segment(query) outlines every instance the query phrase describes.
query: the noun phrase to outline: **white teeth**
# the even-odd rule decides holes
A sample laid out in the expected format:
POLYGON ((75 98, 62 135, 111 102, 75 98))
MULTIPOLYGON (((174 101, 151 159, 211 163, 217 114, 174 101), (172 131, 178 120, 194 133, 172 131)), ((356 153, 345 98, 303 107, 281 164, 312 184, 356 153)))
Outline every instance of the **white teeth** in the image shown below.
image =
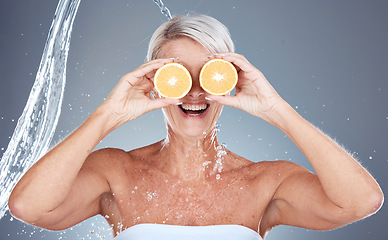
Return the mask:
POLYGON ((186 110, 190 110, 197 111, 206 109, 207 105, 208 104, 195 104, 197 105, 183 103, 182 106, 183 109, 186 110))

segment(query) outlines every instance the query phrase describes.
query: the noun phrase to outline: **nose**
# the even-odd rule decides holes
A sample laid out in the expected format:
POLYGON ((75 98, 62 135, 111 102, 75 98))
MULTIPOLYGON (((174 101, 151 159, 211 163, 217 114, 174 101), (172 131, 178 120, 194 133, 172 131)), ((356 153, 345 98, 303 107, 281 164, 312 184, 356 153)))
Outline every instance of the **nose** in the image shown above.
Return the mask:
POLYGON ((189 92, 188 95, 189 96, 193 98, 198 98, 206 94, 205 93, 205 92, 200 85, 199 80, 198 78, 193 78, 192 81, 193 81, 192 83, 192 87, 189 92))

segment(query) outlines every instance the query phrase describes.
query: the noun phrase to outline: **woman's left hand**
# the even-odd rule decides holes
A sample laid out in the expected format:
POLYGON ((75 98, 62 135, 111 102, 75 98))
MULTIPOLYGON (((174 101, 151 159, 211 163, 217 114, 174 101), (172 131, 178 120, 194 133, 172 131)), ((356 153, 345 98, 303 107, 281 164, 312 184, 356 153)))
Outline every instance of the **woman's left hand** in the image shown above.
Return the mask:
POLYGON ((270 116, 272 111, 276 105, 286 103, 279 95, 267 80, 263 74, 256 68, 242 55, 235 53, 224 53, 213 57, 218 58, 222 58, 234 64, 238 73, 238 82, 236 86, 236 94, 234 95, 217 96, 213 95, 209 95, 208 98, 217 102, 243 110, 272 124, 274 123, 270 116))

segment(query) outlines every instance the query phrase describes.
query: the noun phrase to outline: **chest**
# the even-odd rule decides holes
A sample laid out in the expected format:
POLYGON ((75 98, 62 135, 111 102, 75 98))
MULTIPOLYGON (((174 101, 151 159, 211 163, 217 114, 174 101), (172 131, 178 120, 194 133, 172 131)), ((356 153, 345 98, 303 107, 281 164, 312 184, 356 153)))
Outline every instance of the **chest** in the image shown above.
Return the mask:
POLYGON ((169 179, 155 179, 149 178, 145 181, 127 182, 115 191, 114 199, 121 216, 121 225, 127 227, 142 223, 158 223, 176 225, 204 225, 237 224, 243 225, 253 229, 257 228, 260 218, 263 213, 263 208, 261 208, 259 203, 266 201, 259 196, 250 182, 245 179, 237 178, 229 178, 225 177, 206 182, 196 183, 192 183, 168 180, 169 179))

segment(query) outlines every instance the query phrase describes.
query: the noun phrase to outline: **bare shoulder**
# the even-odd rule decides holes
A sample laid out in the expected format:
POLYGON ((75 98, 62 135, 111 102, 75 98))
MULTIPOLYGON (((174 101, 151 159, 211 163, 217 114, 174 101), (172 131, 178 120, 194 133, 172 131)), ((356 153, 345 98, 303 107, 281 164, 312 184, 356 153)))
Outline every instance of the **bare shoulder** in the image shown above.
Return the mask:
MULTIPOLYGON (((265 161, 253 162, 242 157, 238 156, 239 160, 240 166, 237 166, 235 172, 238 174, 235 176, 241 176, 252 186, 251 190, 261 195, 265 195, 265 201, 263 198, 263 203, 269 204, 269 203, 273 198, 276 192, 280 185, 287 181, 290 176, 298 175, 303 176, 307 173, 311 173, 307 169, 293 162, 283 160, 269 161, 265 161)), ((237 157, 235 156, 232 154, 233 157, 237 157)))
MULTIPOLYGON (((255 164, 256 169, 256 176, 262 176, 262 178, 266 179, 266 182, 272 185, 274 191, 286 180, 291 176, 298 174, 309 172, 307 169, 293 162, 288 161, 284 160, 277 160, 275 161, 263 161, 255 164)), ((258 184, 261 184, 260 180, 258 184)))
POLYGON ((127 152, 134 161, 139 160, 144 160, 148 157, 156 154, 160 151, 162 145, 160 140, 159 142, 154 143, 143 147, 134 149, 128 152, 127 152))
POLYGON ((284 160, 278 160, 274 161, 265 161, 259 162, 256 164, 260 167, 263 167, 269 174, 278 173, 283 174, 287 174, 285 175, 291 174, 295 171, 299 171, 305 168, 293 162, 288 161, 284 160))
POLYGON ((92 171, 95 173, 99 173, 107 176, 118 171, 120 169, 122 169, 122 165, 130 163, 131 157, 129 153, 121 149, 115 148, 106 148, 100 149, 95 151, 91 153, 85 161, 83 167, 82 166, 83 171, 92 171))
POLYGON ((92 165, 97 165, 101 167, 101 165, 108 162, 110 163, 119 161, 129 157, 128 152, 125 151, 121 149, 115 148, 104 148, 95 151, 91 153, 88 157, 85 162, 85 164, 92 165))
POLYGON ((127 151, 121 149, 115 148, 105 148, 97 150, 91 153, 88 157, 84 164, 83 169, 86 170, 90 170, 94 172, 98 172, 104 175, 108 178, 113 178, 122 174, 126 174, 124 172, 131 168, 135 169, 138 164, 144 162, 143 160, 153 152, 156 144, 152 144, 147 146, 127 151))
POLYGON ((234 166, 241 171, 243 171, 247 174, 253 177, 257 177, 264 176, 268 177, 272 176, 276 177, 277 176, 282 178, 292 174, 296 171, 306 171, 306 169, 299 165, 295 163, 288 161, 284 160, 268 161, 262 161, 254 162, 229 151, 230 156, 238 161, 235 161, 234 166))

